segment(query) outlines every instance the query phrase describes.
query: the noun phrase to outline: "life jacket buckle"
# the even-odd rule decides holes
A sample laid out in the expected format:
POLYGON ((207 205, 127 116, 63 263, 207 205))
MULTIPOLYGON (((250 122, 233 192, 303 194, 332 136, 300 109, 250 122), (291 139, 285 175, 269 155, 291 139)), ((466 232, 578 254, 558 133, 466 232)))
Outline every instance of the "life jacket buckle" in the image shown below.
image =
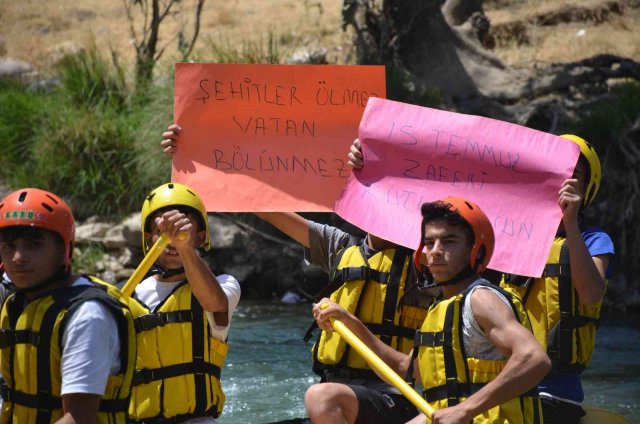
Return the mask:
POLYGON ((0 387, 0 395, 4 401, 9 402, 13 402, 12 390, 11 390, 7 384, 3 381, 0 387))
POLYGON ((153 381, 161 379, 159 375, 156 375, 157 369, 140 369, 142 370, 137 370, 136 374, 138 374, 143 382, 145 383, 143 384, 148 384, 153 381))
MULTIPOLYGON (((2 349, 15 345, 15 333, 13 330, 3 329, 1 330, 0 331, 0 348, 2 349)), ((4 400, 4 395, 3 398, 4 400)))

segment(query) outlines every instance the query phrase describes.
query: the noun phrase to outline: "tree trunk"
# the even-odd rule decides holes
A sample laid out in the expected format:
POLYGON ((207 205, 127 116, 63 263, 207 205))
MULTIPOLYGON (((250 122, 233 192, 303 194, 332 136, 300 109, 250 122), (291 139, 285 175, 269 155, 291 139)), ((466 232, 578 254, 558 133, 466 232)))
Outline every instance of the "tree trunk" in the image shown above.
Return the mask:
MULTIPOLYGON (((360 64, 387 64, 391 80, 402 86, 400 90, 390 86, 390 97, 399 92, 412 103, 426 104, 434 91, 445 104, 452 105, 469 104, 481 110, 487 110, 486 97, 517 99, 522 93, 524 79, 504 66, 495 56, 483 49, 478 40, 469 36, 469 31, 462 27, 451 26, 445 18, 441 2, 432 0, 416 0, 409 2, 401 0, 385 0, 381 10, 376 9, 371 0, 345 0, 343 19, 345 25, 352 25, 355 30, 355 44, 360 64)), ((481 1, 473 1, 475 8, 458 6, 463 0, 449 0, 445 5, 450 13, 459 19, 474 11, 481 10, 481 1)), ((493 112, 502 116, 504 112, 498 104, 493 104, 493 112)))

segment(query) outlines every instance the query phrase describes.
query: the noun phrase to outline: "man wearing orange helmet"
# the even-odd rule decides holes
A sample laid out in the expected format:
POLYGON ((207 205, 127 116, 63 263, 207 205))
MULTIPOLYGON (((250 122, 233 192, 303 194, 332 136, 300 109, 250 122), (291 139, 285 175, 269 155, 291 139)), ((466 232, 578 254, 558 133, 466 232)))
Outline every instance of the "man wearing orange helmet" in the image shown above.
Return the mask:
POLYGON ((599 159, 593 147, 585 140, 577 136, 568 134, 560 136, 577 144, 580 148, 580 156, 572 177, 564 182, 559 192, 559 204, 562 209, 562 220, 551 248, 543 276, 538 278, 510 275, 506 275, 500 285, 506 290, 519 295, 528 311, 536 338, 552 360, 552 370, 539 386, 545 423, 578 423, 584 412, 580 404, 584 398, 580 375, 591 359, 595 344, 595 333, 606 286, 606 279, 610 273, 610 264, 614 254, 614 246, 609 236, 599 228, 581 229, 583 223, 581 212, 595 199, 601 180, 601 168, 599 159))
MULTIPOLYGON (((421 210, 423 218, 421 244, 415 254, 415 264, 423 273, 424 280, 441 287, 444 295, 442 300, 431 306, 421 329, 417 333, 413 354, 406 355, 389 348, 370 332, 356 317, 328 299, 324 299, 315 306, 313 312, 319 327, 331 331, 330 318, 338 318, 400 375, 412 375, 420 380, 424 389, 423 396, 436 410, 432 418, 432 423, 491 423, 495 422, 528 423, 541 422, 540 404, 535 387, 549 370, 550 361, 533 336, 526 313, 519 300, 479 277, 493 254, 494 236, 490 221, 477 205, 462 198, 446 198, 440 201, 423 204, 421 210), (324 303, 328 303, 329 307, 322 309, 324 303)), ((419 415, 411 423, 426 423, 425 415, 419 415)), ((321 419, 316 422, 329 422, 329 418, 321 419)))
POLYGON ((4 270, 15 290, 4 303, 0 317, 0 341, 2 374, 5 382, 1 388, 3 401, 0 422, 67 423, 82 422, 125 423, 135 359, 135 335, 132 314, 120 299, 118 291, 92 278, 72 274, 71 263, 74 241, 74 220, 71 210, 61 198, 51 193, 31 187, 12 192, 0 202, 0 257, 4 270))

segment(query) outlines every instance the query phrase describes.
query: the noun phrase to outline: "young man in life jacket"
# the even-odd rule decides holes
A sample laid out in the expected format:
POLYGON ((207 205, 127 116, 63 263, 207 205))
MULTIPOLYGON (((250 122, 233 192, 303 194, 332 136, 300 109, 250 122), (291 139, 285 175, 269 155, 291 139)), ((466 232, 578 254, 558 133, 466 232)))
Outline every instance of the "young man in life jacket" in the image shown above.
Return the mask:
POLYGON ((606 279, 614 253, 614 246, 609 236, 599 228, 581 229, 581 211, 593 201, 601 182, 601 168, 599 159, 593 147, 583 139, 574 135, 562 135, 580 147, 580 156, 572 177, 564 182, 559 192, 558 202, 562 210, 562 220, 551 248, 543 276, 539 278, 510 275, 506 275, 501 283, 502 287, 520 296, 529 313, 536 338, 547 352, 552 361, 552 371, 539 385, 545 423, 578 423, 585 413, 580 405, 584 398, 580 375, 591 359, 594 348, 597 323, 606 288, 606 279))
MULTIPOLYGON (((446 198, 440 201, 423 204, 421 210, 423 218, 421 244, 415 254, 416 267, 422 268, 426 263, 425 279, 442 287, 443 299, 430 307, 427 317, 416 335, 413 354, 402 354, 381 343, 355 316, 328 299, 323 299, 314 307, 313 312, 319 327, 331 332, 330 318, 338 318, 400 375, 412 375, 418 378, 424 388, 423 396, 435 410, 431 423, 493 423, 497 422, 524 423, 542 422, 536 386, 550 368, 550 361, 532 334, 526 313, 517 297, 509 294, 479 277, 491 257, 494 246, 494 235, 490 221, 477 205, 462 198, 446 198), (330 307, 322 309, 325 303, 330 307)), ((410 423, 425 423, 427 418, 421 414, 410 423)))
MULTIPOLYGON (((358 316, 384 343, 401 352, 408 353, 413 345, 413 335, 426 315, 426 310, 435 295, 416 289, 414 270, 412 264, 412 251, 370 234, 366 235, 364 241, 334 227, 310 221, 295 213, 255 213, 261 218, 270 223, 305 247, 305 255, 309 262, 322 268, 331 277, 328 286, 321 292, 358 316)), ((336 408, 346 412, 345 422, 373 424, 380 423, 403 423, 418 413, 415 407, 396 389, 382 380, 370 369, 365 360, 348 346, 345 341, 335 335, 330 337, 323 330, 313 348, 313 369, 321 378, 321 382, 310 387, 305 395, 305 405, 314 422, 332 422, 314 418, 332 413, 336 408)), ((174 124, 164 132, 161 144, 167 154, 173 154, 177 146, 181 128, 174 124)))
POLYGON ((73 215, 66 203, 55 194, 33 188, 24 188, 11 193, 0 202, 0 261, 13 288, 3 307, 0 316, 0 360, 4 383, 1 390, 3 402, 0 422, 49 423, 125 423, 136 354, 135 335, 132 313, 120 299, 118 290, 90 277, 74 275, 71 269, 71 259, 74 245, 75 227, 73 215))
POLYGON ((141 214, 143 253, 147 253, 162 234, 168 235, 170 242, 160 255, 149 276, 136 287, 134 296, 142 305, 144 313, 135 320, 138 344, 138 359, 134 376, 130 409, 130 420, 134 422, 155 423, 215 423, 223 408, 225 397, 219 379, 228 348, 226 341, 232 316, 240 297, 240 286, 235 278, 227 274, 215 275, 201 256, 212 247, 206 210, 199 196, 189 187, 176 183, 168 183, 155 188, 145 199, 141 214))

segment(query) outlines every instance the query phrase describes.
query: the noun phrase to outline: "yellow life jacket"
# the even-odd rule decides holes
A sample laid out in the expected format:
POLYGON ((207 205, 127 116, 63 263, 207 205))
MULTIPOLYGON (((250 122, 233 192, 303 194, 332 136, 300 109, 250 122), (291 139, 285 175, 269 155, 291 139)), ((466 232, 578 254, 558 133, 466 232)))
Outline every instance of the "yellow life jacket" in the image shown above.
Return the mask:
MULTIPOLYGON (((386 344, 406 354, 412 349, 415 330, 419 328, 426 315, 427 304, 420 304, 419 296, 403 296, 410 291, 412 284, 406 285, 412 261, 412 254, 410 250, 402 248, 381 250, 366 260, 363 244, 346 247, 338 256, 338 265, 333 276, 333 281, 330 285, 331 294, 330 299, 358 317, 364 324, 386 344)), ((341 377, 352 378, 360 377, 377 378, 364 359, 356 352, 350 349, 345 340, 336 332, 326 332, 322 331, 313 349, 314 371, 323 377, 329 374, 341 377)), ((413 290, 411 295, 418 295, 418 290, 413 290)))
POLYGON ((553 243, 542 278, 532 278, 510 275, 505 275, 500 285, 506 290, 519 295, 523 300, 531 321, 535 337, 548 354, 553 364, 552 373, 581 373, 590 361, 595 347, 595 336, 602 302, 594 305, 581 305, 576 289, 572 287, 568 248, 564 237, 556 237, 553 243))
POLYGON ((2 388, 2 408, 0 423, 54 423, 63 416, 61 391, 62 379, 61 370, 62 338, 67 321, 72 312, 85 301, 96 300, 105 306, 114 315, 120 337, 120 370, 118 374, 109 376, 104 394, 100 401, 96 423, 126 423, 130 392, 136 357, 135 333, 132 313, 121 298, 118 289, 91 277, 92 285, 75 286, 57 290, 25 304, 25 294, 17 291, 6 300, 0 315, 0 331, 1 367, 5 383, 2 388))
POLYGON ((142 305, 147 313, 134 319, 137 333, 138 357, 133 383, 131 402, 129 409, 130 419, 147 423, 164 422, 169 418, 173 422, 181 422, 192 418, 208 416, 217 417, 221 414, 225 400, 220 381, 220 375, 228 350, 228 344, 212 337, 207 316, 186 281, 177 286, 169 296, 152 311, 142 305))
MULTIPOLYGON (((463 321, 462 310, 468 294, 473 287, 486 286, 501 291, 509 301, 517 319, 527 328, 531 328, 526 312, 518 299, 483 280, 477 280, 460 294, 439 302, 432 306, 422 327, 416 335, 416 344, 414 352, 414 359, 417 352, 422 383, 424 389, 423 396, 434 409, 440 409, 457 405, 479 390, 487 383, 495 379, 505 366, 507 360, 491 360, 475 358, 467 355, 463 340, 463 321)), ((488 423, 539 423, 541 419, 541 409, 536 387, 526 393, 499 405, 473 418, 473 424, 488 423)))

